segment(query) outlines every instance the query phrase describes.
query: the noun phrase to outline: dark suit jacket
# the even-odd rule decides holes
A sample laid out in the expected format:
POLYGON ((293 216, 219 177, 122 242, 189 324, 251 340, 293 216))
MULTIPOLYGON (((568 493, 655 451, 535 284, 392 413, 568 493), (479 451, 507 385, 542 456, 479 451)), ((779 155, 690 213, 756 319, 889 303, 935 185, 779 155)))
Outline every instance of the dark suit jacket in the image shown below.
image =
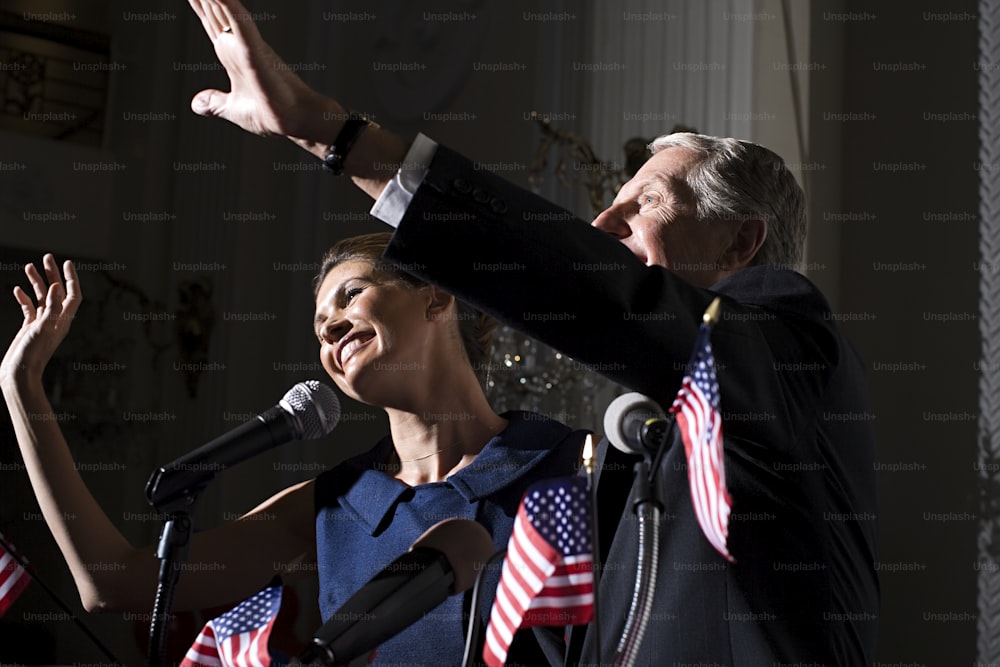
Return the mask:
MULTIPOLYGON (((875 453, 871 411, 863 365, 842 335, 824 297, 806 278, 792 271, 760 267, 742 271, 707 290, 697 289, 661 267, 645 267, 621 244, 559 208, 485 171, 445 147, 440 147, 385 255, 387 259, 624 385, 669 406, 679 388, 703 312, 715 295, 723 296, 722 317, 711 333, 720 384, 727 482, 733 503, 728 546, 737 563, 729 564, 714 551, 701 532, 692 510, 683 445, 674 441, 659 467, 658 491, 664 507, 657 587, 652 615, 637 664, 768 665, 779 663, 865 665, 873 661, 877 614, 875 453)), ((633 586, 638 529, 626 498, 631 481, 631 461, 611 453, 599 487, 606 558, 600 588, 601 662, 611 663, 627 615, 633 586)), ((598 662, 592 631, 583 643, 582 662, 598 662)))

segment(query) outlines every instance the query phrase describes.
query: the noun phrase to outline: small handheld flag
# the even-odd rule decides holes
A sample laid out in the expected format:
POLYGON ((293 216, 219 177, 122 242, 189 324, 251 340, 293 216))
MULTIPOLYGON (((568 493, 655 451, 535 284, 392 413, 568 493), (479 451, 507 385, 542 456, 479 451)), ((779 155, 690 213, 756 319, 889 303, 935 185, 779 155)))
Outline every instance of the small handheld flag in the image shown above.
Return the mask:
POLYGON ((570 477, 542 481, 531 486, 526 492, 517 513, 487 629, 483 657, 489 667, 503 666, 515 632, 522 626, 583 624, 593 618, 594 588, 590 496, 585 477, 570 477))
POLYGON ((269 637, 281 605, 282 587, 279 577, 269 585, 228 612, 208 622, 204 627, 182 661, 179 667, 269 667, 272 663, 272 656, 268 646, 269 637))
POLYGON ((731 501, 725 481, 721 416, 719 405, 719 390, 714 358, 710 342, 710 327, 717 317, 719 302, 717 297, 706 311, 681 388, 670 409, 675 414, 685 447, 692 500, 696 517, 707 539, 720 554, 731 562, 735 562, 727 547, 728 529, 731 501))
MULTIPOLYGON (((4 615, 27 586, 31 580, 31 576, 19 560, 14 557, 12 545, 9 550, 2 544, 0 544, 0 618, 4 615)), ((0 533, 0 538, 4 537, 0 533)))

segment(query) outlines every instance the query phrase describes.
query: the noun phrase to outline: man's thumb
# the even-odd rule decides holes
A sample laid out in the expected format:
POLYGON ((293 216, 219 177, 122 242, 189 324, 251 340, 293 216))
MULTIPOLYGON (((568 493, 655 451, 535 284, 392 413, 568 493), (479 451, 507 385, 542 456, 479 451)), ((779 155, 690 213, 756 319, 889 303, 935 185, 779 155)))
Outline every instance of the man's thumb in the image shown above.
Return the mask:
POLYGON ((191 104, 191 108, 194 113, 204 116, 219 116, 225 104, 227 93, 214 89, 207 89, 199 92, 192 98, 191 104))

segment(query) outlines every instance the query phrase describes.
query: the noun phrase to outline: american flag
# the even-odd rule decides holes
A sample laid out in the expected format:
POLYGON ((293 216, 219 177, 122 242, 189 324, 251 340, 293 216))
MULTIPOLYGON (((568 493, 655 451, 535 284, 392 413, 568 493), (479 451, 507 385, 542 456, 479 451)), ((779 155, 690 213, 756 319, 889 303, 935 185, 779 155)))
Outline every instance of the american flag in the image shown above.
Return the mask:
POLYGON ((281 606, 282 586, 279 579, 228 612, 208 622, 202 630, 180 664, 181 667, 266 667, 272 664, 272 657, 268 647, 268 639, 281 606))
POLYGON ((503 665, 515 632, 521 626, 582 624, 589 622, 593 616, 594 592, 590 496, 585 477, 570 477, 543 481, 532 485, 526 492, 517 513, 487 629, 483 657, 488 667, 499 667, 503 665))
POLYGON ((687 458, 689 482, 695 515, 707 539, 719 553, 729 561, 735 562, 727 547, 728 528, 731 502, 725 483, 721 418, 719 404, 719 390, 714 359, 709 338, 710 325, 703 322, 681 388, 671 407, 680 428, 687 458))
POLYGON ((0 535, 0 574, 0 617, 2 617, 13 604, 30 581, 30 575, 26 569, 12 554, 13 546, 8 543, 1 533, 0 535))

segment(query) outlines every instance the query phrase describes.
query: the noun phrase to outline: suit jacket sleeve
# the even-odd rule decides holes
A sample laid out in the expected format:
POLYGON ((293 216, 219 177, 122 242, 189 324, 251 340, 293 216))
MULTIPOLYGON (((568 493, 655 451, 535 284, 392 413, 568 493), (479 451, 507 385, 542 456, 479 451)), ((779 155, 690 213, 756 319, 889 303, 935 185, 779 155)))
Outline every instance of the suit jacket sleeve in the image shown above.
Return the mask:
POLYGON ((441 145, 387 250, 386 257, 414 275, 438 285, 503 322, 563 352, 613 380, 668 405, 677 392, 705 309, 718 293, 724 298, 722 319, 712 332, 728 432, 760 442, 791 443, 804 420, 815 418, 813 407, 838 353, 835 340, 817 311, 828 307, 809 282, 791 271, 757 271, 719 284, 716 291, 697 289, 660 266, 645 267, 623 244, 558 207, 477 167, 460 155, 441 145), (801 363, 810 359, 816 372, 776 373, 784 364, 801 363))

